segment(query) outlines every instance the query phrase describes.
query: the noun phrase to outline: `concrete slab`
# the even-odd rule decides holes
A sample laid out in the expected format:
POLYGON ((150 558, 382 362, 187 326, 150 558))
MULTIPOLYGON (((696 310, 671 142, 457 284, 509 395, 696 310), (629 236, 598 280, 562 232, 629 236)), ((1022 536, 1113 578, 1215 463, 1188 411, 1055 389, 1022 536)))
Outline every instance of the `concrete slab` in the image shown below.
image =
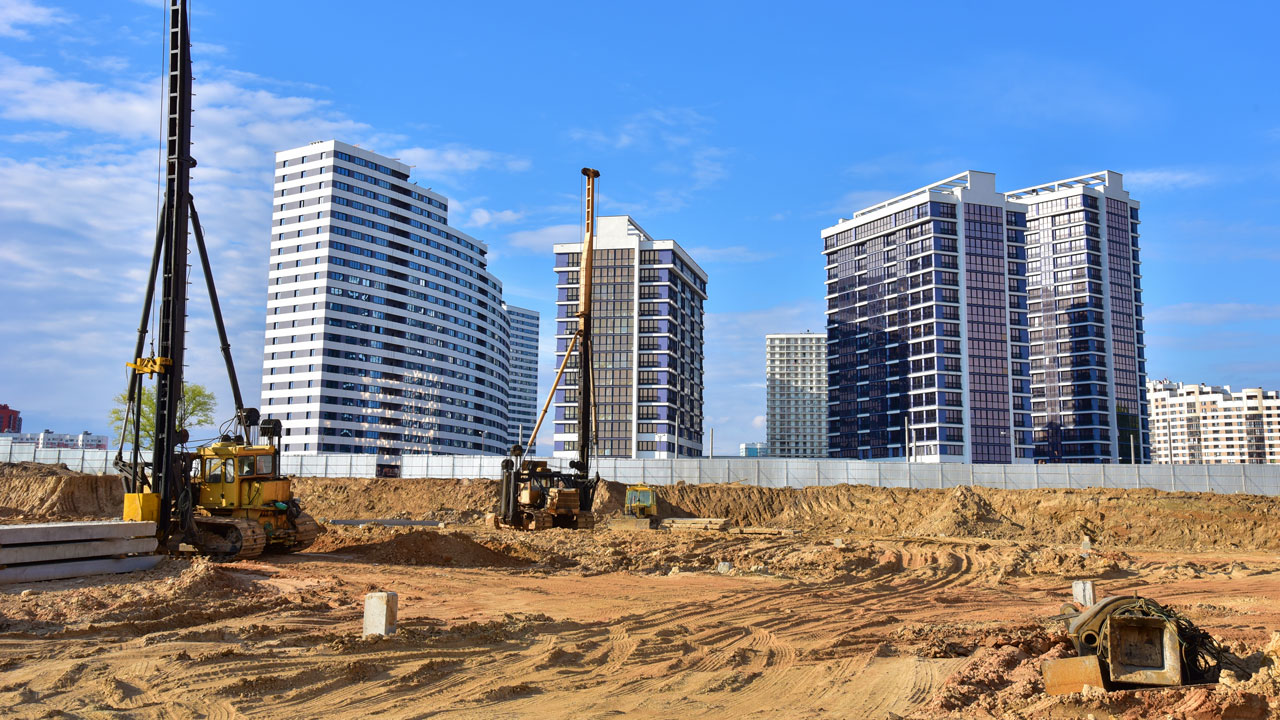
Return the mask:
POLYGON ((157 555, 146 555, 119 559, 96 559, 34 565, 18 566, 0 569, 0 584, 11 584, 115 573, 121 573, 152 569, 160 562, 163 556, 157 555))
POLYGON ((156 531, 154 522, 146 521, 131 522, 119 521, 107 521, 103 522, 70 522, 10 525, 0 526, 0 546, 4 546, 39 543, 79 541, 118 538, 126 538, 154 536, 156 531))
POLYGON ((117 555, 142 554, 151 554, 157 549, 158 541, 154 536, 141 538, 126 538, 45 544, 19 545, 0 548, 0 565, 14 565, 28 563, 40 563, 82 558, 109 557, 117 555))

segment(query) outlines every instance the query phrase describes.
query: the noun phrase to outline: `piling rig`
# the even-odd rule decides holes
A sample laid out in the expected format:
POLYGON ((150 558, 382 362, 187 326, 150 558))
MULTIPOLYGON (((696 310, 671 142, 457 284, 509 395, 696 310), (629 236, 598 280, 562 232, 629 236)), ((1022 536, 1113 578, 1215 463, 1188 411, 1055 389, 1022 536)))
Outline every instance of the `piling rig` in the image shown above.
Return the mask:
POLYGON ((601 174, 590 167, 581 170, 586 179, 585 210, 585 231, 579 270, 578 326, 571 338, 554 382, 529 438, 535 438, 562 378, 571 361, 576 361, 579 377, 577 407, 578 439, 577 458, 570 462, 570 472, 551 470, 546 462, 524 459, 524 449, 518 442, 511 448, 510 456, 503 461, 497 511, 492 518, 494 526, 532 530, 555 528, 594 528, 595 518, 591 510, 600 477, 590 477, 590 457, 595 431, 593 419, 593 376, 591 344, 592 273, 595 227, 595 182, 601 174))
POLYGON ((279 420, 261 420, 257 409, 244 407, 203 234, 190 189, 190 170, 197 165, 191 154, 192 79, 187 0, 169 0, 165 96, 166 160, 163 198, 134 354, 129 369, 124 428, 132 437, 122 439, 114 463, 125 485, 124 519, 154 521, 162 547, 171 552, 191 550, 221 560, 252 558, 267 550, 296 551, 311 545, 320 528, 293 497, 291 479, 279 473, 279 420), (189 433, 178 424, 183 391, 187 306, 189 232, 194 234, 235 406, 235 413, 216 442, 188 450, 189 433), (155 377, 154 442, 149 463, 141 451, 142 376, 155 377), (159 288, 159 311, 151 330, 153 301, 159 288), (152 336, 151 354, 143 356, 149 331, 152 336), (129 459, 124 456, 124 440, 133 441, 129 459))

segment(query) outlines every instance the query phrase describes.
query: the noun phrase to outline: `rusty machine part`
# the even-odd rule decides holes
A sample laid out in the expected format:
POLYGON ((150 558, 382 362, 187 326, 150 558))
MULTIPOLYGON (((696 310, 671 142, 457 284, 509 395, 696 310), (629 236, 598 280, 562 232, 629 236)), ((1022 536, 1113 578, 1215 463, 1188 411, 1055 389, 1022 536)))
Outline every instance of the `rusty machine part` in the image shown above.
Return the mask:
POLYGON ((1068 636, 1080 657, 1046 662, 1044 670, 1047 690, 1078 691, 1081 683, 1092 684, 1089 679, 1100 679, 1109 686, 1166 686, 1217 682, 1223 663, 1229 663, 1228 656, 1215 639, 1180 613, 1150 599, 1135 596, 1106 598, 1080 611, 1068 604, 1058 618, 1066 621, 1068 636))

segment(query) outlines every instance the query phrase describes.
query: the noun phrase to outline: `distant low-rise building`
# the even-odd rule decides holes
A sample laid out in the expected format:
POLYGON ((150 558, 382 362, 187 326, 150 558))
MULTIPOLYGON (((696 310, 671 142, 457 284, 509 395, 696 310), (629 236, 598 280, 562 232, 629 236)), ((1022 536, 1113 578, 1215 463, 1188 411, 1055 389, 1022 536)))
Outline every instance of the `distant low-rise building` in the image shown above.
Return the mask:
POLYGON ((742 443, 739 447, 739 453, 741 457, 769 457, 768 443, 756 442, 754 443, 742 443))
POLYGON ((1280 462, 1280 392, 1251 388, 1235 391, 1229 386, 1178 383, 1162 380, 1147 383, 1153 462, 1163 464, 1256 464, 1280 462))
POLYGON ((0 433, 20 433, 22 429, 22 420, 20 415, 20 411, 11 408, 6 404, 0 404, 0 433))
POLYGON ((104 435, 96 435, 86 431, 79 434, 70 434, 56 433, 47 429, 40 433, 0 433, 0 440, 7 440, 14 445, 33 445, 38 449, 90 449, 103 450, 108 449, 108 437, 104 435))

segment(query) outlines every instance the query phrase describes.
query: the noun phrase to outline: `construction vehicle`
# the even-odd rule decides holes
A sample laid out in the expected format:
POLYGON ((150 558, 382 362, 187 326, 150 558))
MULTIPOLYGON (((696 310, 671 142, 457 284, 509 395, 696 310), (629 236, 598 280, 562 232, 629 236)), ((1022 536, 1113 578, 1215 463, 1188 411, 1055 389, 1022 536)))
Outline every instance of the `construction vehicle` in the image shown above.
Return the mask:
POLYGON ((503 460, 497 511, 490 518, 495 527, 536 530, 554 527, 583 529, 594 527, 595 519, 592 508, 600 477, 590 477, 589 463, 595 428, 593 421, 591 327, 592 273, 595 227, 595 181, 601 174, 592 168, 582 168, 586 180, 585 211, 585 234, 581 256, 579 277, 578 326, 570 340, 554 382, 529 438, 535 438, 562 378, 571 361, 576 361, 579 376, 577 408, 578 435, 577 458, 571 461, 569 472, 551 470, 546 462, 524 459, 524 451, 519 441, 511 448, 510 456, 503 460))
POLYGON ((633 530, 648 530, 653 528, 653 520, 657 517, 656 491, 650 487, 645 485, 633 485, 627 487, 624 497, 622 517, 610 520, 609 527, 614 529, 633 530))
POLYGON ((161 547, 170 552, 190 550, 221 560, 251 559, 266 550, 297 551, 312 544, 320 527, 300 508, 289 478, 281 476, 277 441, 281 428, 279 420, 261 420, 257 409, 244 407, 201 227, 190 189, 190 169, 197 164, 191 153, 192 78, 187 0, 168 0, 166 103, 166 173, 161 210, 136 344, 129 377, 124 427, 132 432, 131 458, 125 459, 123 437, 114 462, 125 484, 124 520, 154 520, 161 547), (189 232, 194 234, 235 405, 235 417, 226 424, 218 442, 188 451, 189 434, 178 422, 183 390, 187 308, 189 232), (142 376, 155 376, 154 440, 149 463, 141 456, 142 376), (143 357, 157 288, 161 297, 149 356, 143 357), (254 435, 266 443, 253 444, 254 435))

